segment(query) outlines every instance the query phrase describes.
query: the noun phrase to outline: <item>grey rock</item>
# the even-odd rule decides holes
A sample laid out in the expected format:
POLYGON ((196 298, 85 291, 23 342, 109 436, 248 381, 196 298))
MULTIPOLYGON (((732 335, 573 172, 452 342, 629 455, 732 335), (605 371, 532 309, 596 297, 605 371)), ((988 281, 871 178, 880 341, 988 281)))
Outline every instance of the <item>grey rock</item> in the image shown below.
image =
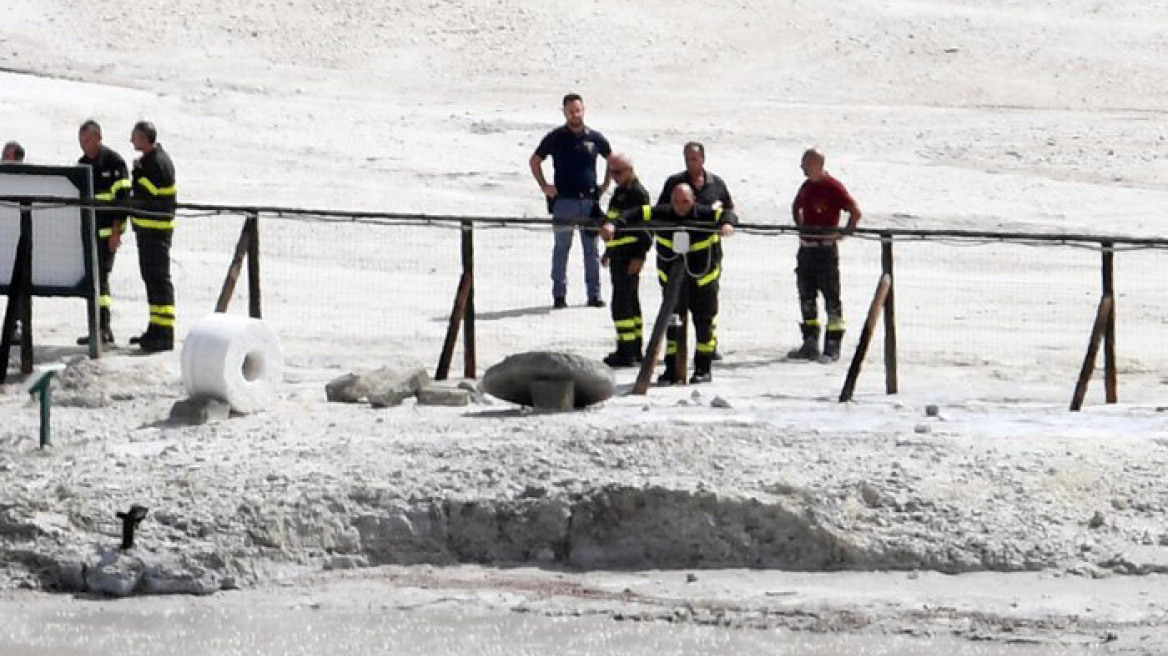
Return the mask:
POLYGON ((939 407, 934 404, 930 404, 925 406, 925 415, 928 417, 939 417, 939 407))
POLYGON ((387 366, 376 370, 363 376, 368 390, 368 398, 372 406, 376 408, 389 407, 400 405, 405 399, 416 395, 418 391, 430 383, 430 377, 422 367, 407 367, 387 366))
POLYGON ((482 381, 482 390, 496 397, 524 406, 535 406, 531 384, 540 382, 568 380, 572 382, 574 408, 582 408, 610 398, 616 392, 612 370, 599 361, 569 353, 542 351, 535 351, 512 355, 487 370, 482 381))
POLYGON ((230 415, 231 407, 229 403, 207 397, 196 397, 176 401, 170 410, 169 422, 173 424, 180 424, 199 425, 227 419, 230 415))
POLYGON ((348 373, 333 379, 326 386, 326 398, 330 402, 358 403, 368 395, 368 387, 362 376, 356 373, 348 373))
POLYGON ((465 406, 469 404, 472 393, 466 389, 432 386, 428 386, 417 391, 418 405, 433 406, 465 406))
POLYGON ((710 403, 711 407, 724 409, 728 409, 733 408, 729 401, 720 396, 716 396, 710 403))

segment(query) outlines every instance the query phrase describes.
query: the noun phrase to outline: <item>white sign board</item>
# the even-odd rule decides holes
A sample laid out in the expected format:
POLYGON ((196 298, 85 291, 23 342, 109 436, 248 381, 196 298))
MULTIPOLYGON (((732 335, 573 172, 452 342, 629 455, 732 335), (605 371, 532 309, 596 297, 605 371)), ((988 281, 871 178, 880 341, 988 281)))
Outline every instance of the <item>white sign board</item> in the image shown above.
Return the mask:
MULTIPOLYGON (((32 290, 34 295, 73 295, 86 296, 92 280, 89 274, 93 255, 93 230, 92 211, 74 206, 37 202, 32 205, 32 290)), ((9 197, 0 202, 0 291, 11 285, 21 223, 21 205, 14 197, 55 197, 79 199, 92 197, 89 167, 47 167, 24 165, 2 165, 0 169, 0 198, 9 197)))

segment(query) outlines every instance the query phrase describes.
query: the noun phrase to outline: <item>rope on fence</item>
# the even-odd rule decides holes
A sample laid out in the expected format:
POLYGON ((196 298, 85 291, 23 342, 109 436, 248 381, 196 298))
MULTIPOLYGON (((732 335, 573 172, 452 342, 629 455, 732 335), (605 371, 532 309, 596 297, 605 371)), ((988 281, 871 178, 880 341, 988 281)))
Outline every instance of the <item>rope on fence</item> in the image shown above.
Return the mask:
MULTIPOLYGON (((424 225, 462 229, 466 222, 485 228, 513 228, 539 230, 567 230, 596 227, 595 223, 585 220, 567 221, 536 217, 505 217, 315 209, 272 206, 181 203, 177 207, 178 214, 188 217, 205 217, 221 215, 260 215, 288 220, 386 225, 424 225)), ((943 229, 858 228, 850 233, 853 238, 877 241, 888 235, 896 239, 933 241, 972 246, 1003 242, 1034 246, 1051 245, 1093 248, 1108 242, 1116 250, 1168 249, 1168 239, 1107 235, 1068 233, 1063 234, 943 229)), ((17 206, 23 202, 46 208, 74 206, 89 209, 109 209, 124 210, 146 218, 164 215, 83 199, 49 196, 18 196, 0 195, 0 206, 17 206)), ((776 223, 743 223, 736 226, 736 231, 748 234, 769 235, 807 235, 811 229, 776 223)), ((686 225, 685 229, 697 232, 713 232, 717 227, 696 227, 686 225)), ((653 230, 671 229, 679 226, 659 224, 653 230)), ((819 232, 838 233, 840 229, 827 229, 819 232)))

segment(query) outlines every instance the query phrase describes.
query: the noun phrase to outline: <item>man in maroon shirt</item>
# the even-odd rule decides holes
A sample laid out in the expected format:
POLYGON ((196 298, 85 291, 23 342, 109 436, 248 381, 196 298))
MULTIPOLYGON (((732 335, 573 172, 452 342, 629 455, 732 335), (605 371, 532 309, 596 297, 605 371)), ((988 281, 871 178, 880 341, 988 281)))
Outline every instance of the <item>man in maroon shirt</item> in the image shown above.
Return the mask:
POLYGON ((861 217, 861 211, 843 184, 824 171, 825 156, 814 149, 808 149, 802 156, 801 167, 807 179, 797 192, 792 208, 794 222, 801 230, 796 272, 802 317, 801 329, 804 341, 802 347, 789 353, 788 358, 817 360, 826 364, 838 360, 845 329, 840 291, 837 243, 841 236, 853 232, 861 217), (822 356, 819 349, 820 324, 817 307, 817 296, 823 293, 828 321, 822 356), (843 233, 838 229, 842 210, 850 215, 843 233))

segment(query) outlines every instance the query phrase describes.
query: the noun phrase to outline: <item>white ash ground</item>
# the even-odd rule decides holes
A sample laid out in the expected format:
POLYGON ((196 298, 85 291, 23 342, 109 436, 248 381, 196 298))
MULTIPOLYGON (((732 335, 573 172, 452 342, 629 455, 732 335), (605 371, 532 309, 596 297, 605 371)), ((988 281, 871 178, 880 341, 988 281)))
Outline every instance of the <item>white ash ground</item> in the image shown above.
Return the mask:
MULTIPOLYGON (((304 382, 264 413, 201 426, 168 426, 168 405, 182 396, 163 357, 118 357, 81 363, 62 376, 61 398, 72 400, 56 410, 53 449, 36 449, 36 408, 13 393, 2 398, 12 422, 3 431, 3 545, 9 582, 69 589, 78 560, 92 565, 97 548, 117 546, 121 528, 113 513, 137 502, 153 509, 138 538, 139 553, 182 558, 201 567, 200 590, 258 582, 285 568, 345 568, 378 564, 525 563, 590 568, 767 568, 797 570, 1065 571, 1092 577, 1165 572, 1167 491, 1158 482, 1168 459, 1168 438, 1067 436, 1056 426, 1020 438, 961 435, 985 411, 976 404, 945 408, 940 418, 898 402, 815 406, 723 392, 734 407, 718 410, 701 388, 655 390, 650 397, 624 396, 582 413, 532 414, 502 403, 465 409, 407 405, 388 409, 324 402, 323 386, 304 382), (835 427, 829 418, 859 413, 866 419, 835 427), (119 400, 89 402, 117 389, 119 400)), ((1144 420, 1156 426, 1163 414, 1148 408, 1144 420)))

